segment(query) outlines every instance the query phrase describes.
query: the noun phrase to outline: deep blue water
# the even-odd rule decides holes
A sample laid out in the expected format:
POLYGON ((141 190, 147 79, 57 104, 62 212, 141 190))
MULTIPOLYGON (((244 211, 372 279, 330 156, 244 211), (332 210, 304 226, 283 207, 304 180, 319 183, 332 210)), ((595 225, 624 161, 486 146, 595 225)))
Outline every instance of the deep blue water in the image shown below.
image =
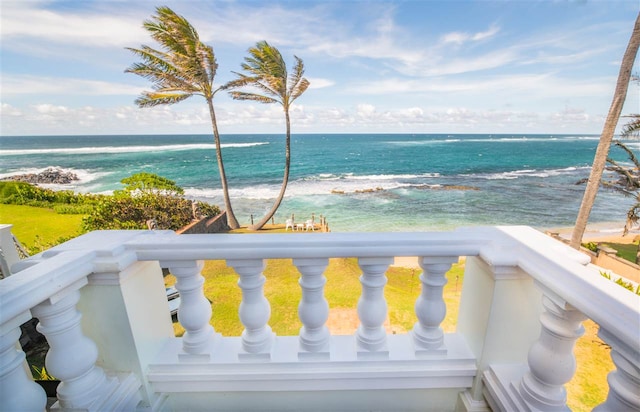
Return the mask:
MULTIPOLYGON (((598 141, 598 136, 572 135, 488 135, 308 134, 292 136, 291 176, 286 197, 275 219, 281 221, 293 212, 302 220, 314 215, 325 215, 334 231, 360 231, 441 230, 463 225, 506 224, 526 224, 541 228, 573 225, 584 188, 574 183, 588 175, 598 141), (471 186, 479 190, 442 190, 443 185, 471 186)), ((81 192, 105 192, 120 188, 120 180, 136 172, 147 171, 172 179, 185 189, 188 196, 222 205, 220 185, 212 137, 207 135, 120 136, 42 136, 0 137, 0 177, 27 172, 36 172, 52 166, 74 171, 82 180, 69 188, 81 192)), ((234 209, 241 223, 247 223, 251 214, 258 217, 268 209, 280 186, 284 162, 284 137, 280 135, 222 135, 223 153, 234 209)), ((631 200, 601 190, 590 221, 623 221, 631 200)), ((624 155, 613 148, 612 156, 623 161, 624 155)), ((638 142, 629 144, 635 150, 640 148, 638 142)))

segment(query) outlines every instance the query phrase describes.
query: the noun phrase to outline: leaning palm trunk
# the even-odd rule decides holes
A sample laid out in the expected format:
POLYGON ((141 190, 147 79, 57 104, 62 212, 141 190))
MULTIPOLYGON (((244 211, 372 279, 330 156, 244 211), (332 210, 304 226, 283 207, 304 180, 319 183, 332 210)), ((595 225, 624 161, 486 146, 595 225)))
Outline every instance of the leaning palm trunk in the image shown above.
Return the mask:
POLYGON ((178 15, 167 7, 158 7, 154 16, 142 25, 161 46, 163 50, 157 50, 143 44, 139 49, 127 48, 143 60, 124 71, 146 78, 152 82, 152 91, 145 91, 134 101, 141 107, 153 107, 159 105, 170 105, 178 103, 195 95, 201 95, 206 99, 211 117, 219 171, 222 183, 228 226, 233 229, 240 227, 232 211, 227 186, 227 181, 223 165, 219 135, 213 105, 213 97, 219 88, 214 90, 214 78, 218 67, 212 47, 201 42, 195 28, 183 17, 178 15))
POLYGON ((640 12, 636 19, 633 31, 623 58, 614 95, 612 103, 607 116, 596 152, 590 175, 573 231, 570 246, 576 249, 579 249, 598 190, 615 130, 625 101, 630 78, 631 72, 640 43, 640 12))
POLYGON ((213 104, 211 100, 208 100, 209 111, 212 123, 218 168, 220 175, 222 189, 226 212, 227 224, 230 229, 236 229, 240 227, 238 222, 232 209, 228 188, 227 180, 223 162, 220 139, 219 132, 217 126, 216 118, 213 104))
POLYGON ((246 74, 233 72, 239 77, 227 83, 223 88, 233 89, 229 92, 233 99, 257 101, 261 103, 278 103, 282 105, 285 114, 286 132, 285 165, 283 180, 279 194, 269 212, 256 224, 249 227, 250 230, 259 230, 274 216, 284 197, 288 182, 290 170, 291 145, 290 132, 290 118, 289 111, 291 104, 309 87, 309 81, 303 77, 304 67, 302 60, 294 55, 296 62, 292 74, 288 74, 285 62, 277 48, 270 46, 265 40, 257 43, 255 47, 249 49, 250 56, 245 57, 245 62, 242 67, 246 74), (259 93, 233 90, 245 86, 253 86, 259 93))
POLYGON ((261 229, 274 215, 278 209, 284 197, 289 178, 290 168, 290 159, 291 155, 290 150, 290 128, 289 113, 286 111, 286 130, 285 165, 283 180, 280 191, 271 208, 267 214, 256 224, 249 227, 249 230, 255 231, 261 229))

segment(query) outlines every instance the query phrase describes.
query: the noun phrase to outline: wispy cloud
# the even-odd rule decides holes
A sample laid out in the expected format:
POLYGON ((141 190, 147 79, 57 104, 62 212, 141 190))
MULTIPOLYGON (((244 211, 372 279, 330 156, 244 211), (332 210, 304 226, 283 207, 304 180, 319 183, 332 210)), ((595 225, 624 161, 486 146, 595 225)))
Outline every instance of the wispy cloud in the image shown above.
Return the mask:
POLYGON ((46 8, 52 3, 39 1, 9 1, 2 4, 2 34, 4 47, 19 46, 38 39, 46 44, 57 44, 99 47, 123 47, 128 44, 134 39, 142 39, 145 35, 141 25, 141 21, 129 7, 123 8, 121 12, 112 10, 108 15, 99 10, 86 9, 80 12, 73 9, 64 9, 46 8))
POLYGON ((74 78, 56 77, 48 77, 28 75, 4 75, 2 81, 2 96, 5 98, 15 95, 35 94, 42 95, 79 95, 90 96, 121 95, 134 96, 140 94, 143 88, 131 85, 97 80, 86 80, 74 78))
POLYGON ((485 31, 475 33, 459 32, 454 32, 448 33, 442 36, 441 41, 445 44, 453 43, 459 45, 461 45, 470 41, 479 41, 487 39, 492 37, 500 31, 499 27, 495 25, 492 25, 485 31))

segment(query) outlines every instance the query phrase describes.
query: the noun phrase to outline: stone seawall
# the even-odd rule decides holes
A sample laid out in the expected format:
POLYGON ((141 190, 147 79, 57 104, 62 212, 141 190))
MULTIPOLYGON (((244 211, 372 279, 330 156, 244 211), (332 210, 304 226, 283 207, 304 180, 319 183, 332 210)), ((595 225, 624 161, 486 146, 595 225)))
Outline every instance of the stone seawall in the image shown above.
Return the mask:
POLYGON ((225 211, 220 214, 212 218, 205 218, 194 222, 176 231, 179 234, 195 234, 218 233, 222 233, 230 231, 230 229, 227 224, 226 211, 225 211))

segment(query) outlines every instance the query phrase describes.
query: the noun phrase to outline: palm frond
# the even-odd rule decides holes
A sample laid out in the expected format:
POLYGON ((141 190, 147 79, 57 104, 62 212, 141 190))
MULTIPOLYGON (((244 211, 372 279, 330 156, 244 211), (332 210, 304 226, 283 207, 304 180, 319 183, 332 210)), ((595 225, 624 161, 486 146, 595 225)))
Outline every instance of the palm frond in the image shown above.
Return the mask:
POLYGON ((305 78, 303 78, 294 88, 291 93, 291 103, 295 100, 307 90, 310 85, 310 82, 305 78))
POLYGON ((154 16, 144 22, 143 26, 160 46, 160 50, 144 45, 139 48, 127 48, 143 61, 132 65, 124 71, 135 74, 147 79, 151 82, 153 91, 146 91, 136 102, 139 106, 144 107, 162 104, 173 104, 183 100, 195 94, 200 94, 208 98, 213 98, 213 81, 218 67, 213 49, 200 41, 197 31, 185 18, 177 14, 167 7, 158 7, 154 16), (149 101, 155 97, 159 101, 153 104, 149 101))
POLYGON ((294 55, 296 62, 293 72, 289 75, 284 59, 278 49, 270 45, 265 41, 261 41, 248 50, 249 54, 241 65, 243 73, 233 72, 237 77, 222 87, 227 90, 232 90, 244 87, 253 87, 264 93, 261 99, 257 93, 230 91, 230 95, 235 99, 250 100, 265 102, 280 102, 287 112, 290 104, 308 88, 309 82, 303 77, 304 71, 304 65, 301 59, 294 55))
POLYGON ((637 202, 633 205, 627 213, 627 219, 623 231, 623 236, 627 235, 629 231, 636 224, 640 221, 640 194, 636 198, 637 202))
POLYGON ((303 77, 304 73, 304 65, 302 61, 299 57, 295 56, 296 64, 293 71, 289 77, 289 87, 290 103, 297 99, 300 95, 304 93, 308 87, 309 87, 310 83, 307 79, 303 77))
POLYGON ((634 164, 636 168, 640 168, 640 162, 631 149, 626 145, 617 139, 615 142, 614 140, 614 144, 624 150, 627 154, 629 158, 634 164))
POLYGON ((640 137, 640 115, 636 114, 629 116, 636 119, 632 120, 623 127, 622 134, 622 138, 636 137, 640 137))
POLYGON ((254 93, 243 92, 239 91, 230 91, 229 93, 233 99, 238 100, 250 100, 268 104, 269 103, 274 103, 279 101, 274 98, 254 93))
POLYGON ((171 105, 182 101, 192 96, 192 94, 186 93, 153 92, 143 92, 141 96, 136 99, 135 102, 139 107, 152 107, 160 105, 171 105))

